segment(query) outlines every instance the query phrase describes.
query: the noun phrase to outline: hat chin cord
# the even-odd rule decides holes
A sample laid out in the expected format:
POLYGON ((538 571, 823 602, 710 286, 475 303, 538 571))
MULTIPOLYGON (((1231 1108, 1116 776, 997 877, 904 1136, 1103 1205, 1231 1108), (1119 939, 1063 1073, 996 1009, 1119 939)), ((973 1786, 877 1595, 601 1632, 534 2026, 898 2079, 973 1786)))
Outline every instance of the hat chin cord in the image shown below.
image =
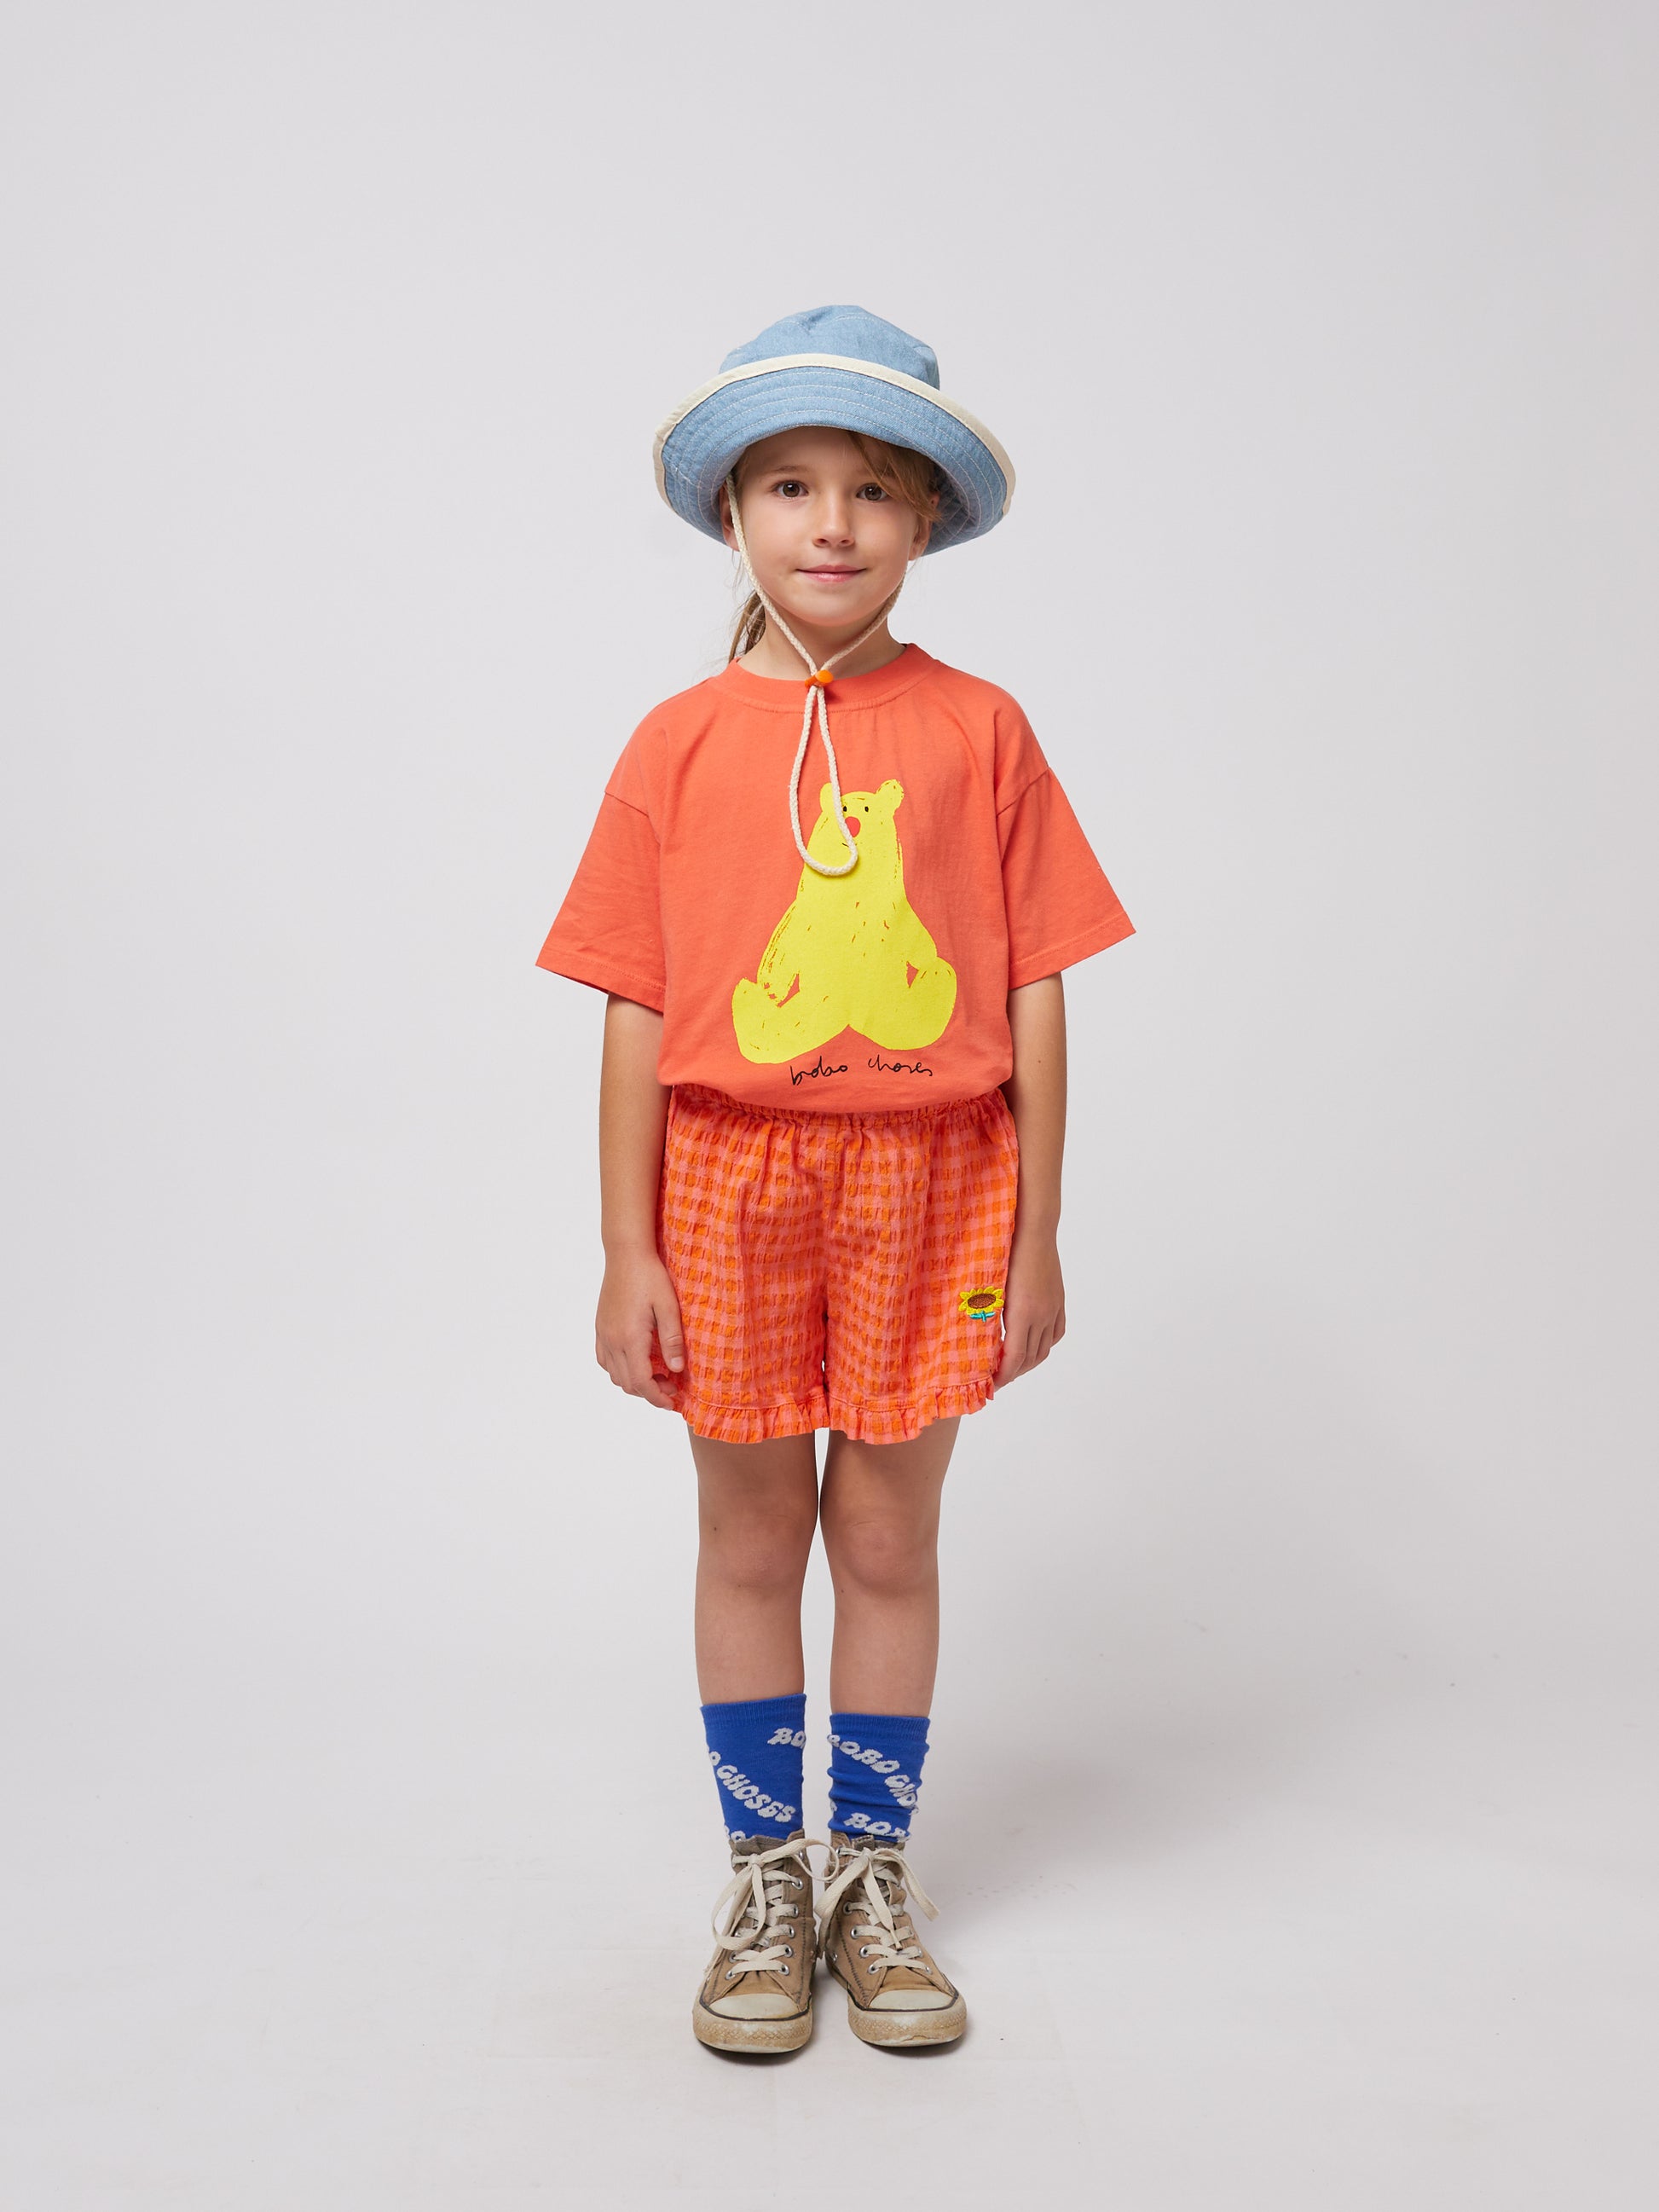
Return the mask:
POLYGON ((800 740, 789 781, 789 808, 796 847, 805 863, 822 875, 838 876, 850 872, 860 859, 857 843, 846 824, 836 759, 832 744, 825 694, 834 665, 855 651, 884 623, 902 589, 902 580, 865 631, 820 666, 787 624, 757 580, 748 551, 739 514, 735 472, 726 479, 733 533, 748 580, 770 622, 800 655, 808 671, 806 696, 800 740), (836 819, 848 849, 848 860, 836 866, 820 862, 811 854, 802 836, 799 806, 799 781, 810 743, 815 713, 827 758, 836 819))

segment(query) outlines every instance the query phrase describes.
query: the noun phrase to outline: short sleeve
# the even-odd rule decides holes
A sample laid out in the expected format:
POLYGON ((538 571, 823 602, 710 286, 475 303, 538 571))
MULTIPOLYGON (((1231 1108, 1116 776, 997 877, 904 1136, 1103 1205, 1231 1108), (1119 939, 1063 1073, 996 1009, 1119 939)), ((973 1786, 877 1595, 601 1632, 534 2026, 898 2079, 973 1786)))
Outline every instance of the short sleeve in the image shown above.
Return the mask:
POLYGON ((660 913, 660 860, 659 839, 647 805, 636 735, 612 772, 581 859, 535 964, 607 993, 615 993, 661 1012, 665 1005, 666 981, 660 913))
POLYGON ((1072 965, 1133 933, 1133 926, 1099 863, 1056 775, 1048 765, 1029 725, 1021 725, 1012 753, 1010 781, 1018 790, 999 811, 998 825, 1009 945, 1008 987, 1011 990, 1072 965))

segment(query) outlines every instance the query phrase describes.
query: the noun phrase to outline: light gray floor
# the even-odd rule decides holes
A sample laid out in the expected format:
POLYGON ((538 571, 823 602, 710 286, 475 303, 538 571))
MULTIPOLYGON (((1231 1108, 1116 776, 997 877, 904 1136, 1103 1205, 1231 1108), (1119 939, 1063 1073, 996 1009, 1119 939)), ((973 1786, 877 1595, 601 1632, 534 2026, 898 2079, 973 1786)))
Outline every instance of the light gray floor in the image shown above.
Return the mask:
POLYGON ((916 1866, 942 1905, 934 1939, 973 2006, 969 2038, 950 2053, 896 2057, 859 2046, 823 1984, 813 2043, 785 2062, 725 2061, 695 2045, 686 2016, 723 1859, 695 1743, 634 1730, 626 1747, 489 1740, 483 1714, 288 1711, 251 1699, 245 1728, 192 1741, 177 1711, 32 1747, 32 1788, 6 1827, 5 2203, 36 2212, 210 2207, 228 2212, 400 2212, 409 2207, 844 2205, 849 2186, 917 2205, 1086 2202, 1142 2212, 1394 2212, 1396 2207, 1650 2206, 1656 1937, 1650 1742, 1632 1719, 1554 1706, 1493 1669, 1486 1680, 1434 1682, 1277 1734, 1237 1712, 1206 1734, 1194 1698, 1093 1737, 1084 1712, 1054 1713, 1036 1744, 939 1742, 915 1838, 916 1866), (649 1820, 629 1816, 644 1773, 669 1778, 649 1820), (1020 1780, 1019 1819, 1001 1817, 999 1774, 1020 1780))

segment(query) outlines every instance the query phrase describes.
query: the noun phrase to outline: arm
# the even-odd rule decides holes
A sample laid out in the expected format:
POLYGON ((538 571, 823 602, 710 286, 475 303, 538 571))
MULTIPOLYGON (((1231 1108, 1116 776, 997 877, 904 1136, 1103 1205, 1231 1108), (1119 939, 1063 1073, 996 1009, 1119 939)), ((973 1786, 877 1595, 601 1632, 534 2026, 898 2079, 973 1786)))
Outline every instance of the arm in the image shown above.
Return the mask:
POLYGON ((649 1336, 654 1323, 662 1352, 673 1371, 684 1369, 684 1353, 678 1300, 657 1247, 655 1214, 670 1091, 655 1077, 663 1018, 659 1012, 615 994, 607 994, 599 1100, 601 1233, 606 1261, 596 1322, 596 1358, 618 1387, 664 1409, 674 1410, 653 1378, 649 1336))
POLYGON ((1057 1246, 1066 1111, 1066 1066, 1065 1011, 1062 979, 1058 972, 1020 987, 1008 994, 1008 1013, 1013 1048, 1013 1072, 1001 1087, 1014 1118, 1020 1149, 1018 1209, 1005 1300, 1003 1357, 995 1378, 1000 1387, 1041 1363, 1065 1334, 1064 1287, 1057 1246))

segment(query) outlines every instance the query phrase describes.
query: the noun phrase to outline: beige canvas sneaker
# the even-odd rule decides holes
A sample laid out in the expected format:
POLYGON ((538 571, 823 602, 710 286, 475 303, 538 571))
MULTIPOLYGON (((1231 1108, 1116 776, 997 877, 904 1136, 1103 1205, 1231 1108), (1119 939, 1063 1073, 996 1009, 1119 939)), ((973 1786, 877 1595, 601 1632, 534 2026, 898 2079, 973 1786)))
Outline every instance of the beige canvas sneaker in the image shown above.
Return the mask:
POLYGON ((714 1923, 718 1947, 696 1995, 693 2012, 694 2032, 703 2044, 735 2051, 774 2052, 797 2049, 810 2038, 816 1946, 811 1870, 805 1852, 817 1845, 799 1830, 782 1842, 763 1836, 732 1841, 731 1848, 733 1878, 715 1904, 714 1923))
POLYGON ((848 1991, 848 2021, 857 2037, 871 2044, 902 2046, 947 2042, 962 2036, 967 2018, 964 1999, 918 1939, 906 1904, 907 1895, 932 1919, 936 1910, 908 1865, 902 1844, 832 1830, 819 1911, 819 1945, 829 1968, 848 1991))

